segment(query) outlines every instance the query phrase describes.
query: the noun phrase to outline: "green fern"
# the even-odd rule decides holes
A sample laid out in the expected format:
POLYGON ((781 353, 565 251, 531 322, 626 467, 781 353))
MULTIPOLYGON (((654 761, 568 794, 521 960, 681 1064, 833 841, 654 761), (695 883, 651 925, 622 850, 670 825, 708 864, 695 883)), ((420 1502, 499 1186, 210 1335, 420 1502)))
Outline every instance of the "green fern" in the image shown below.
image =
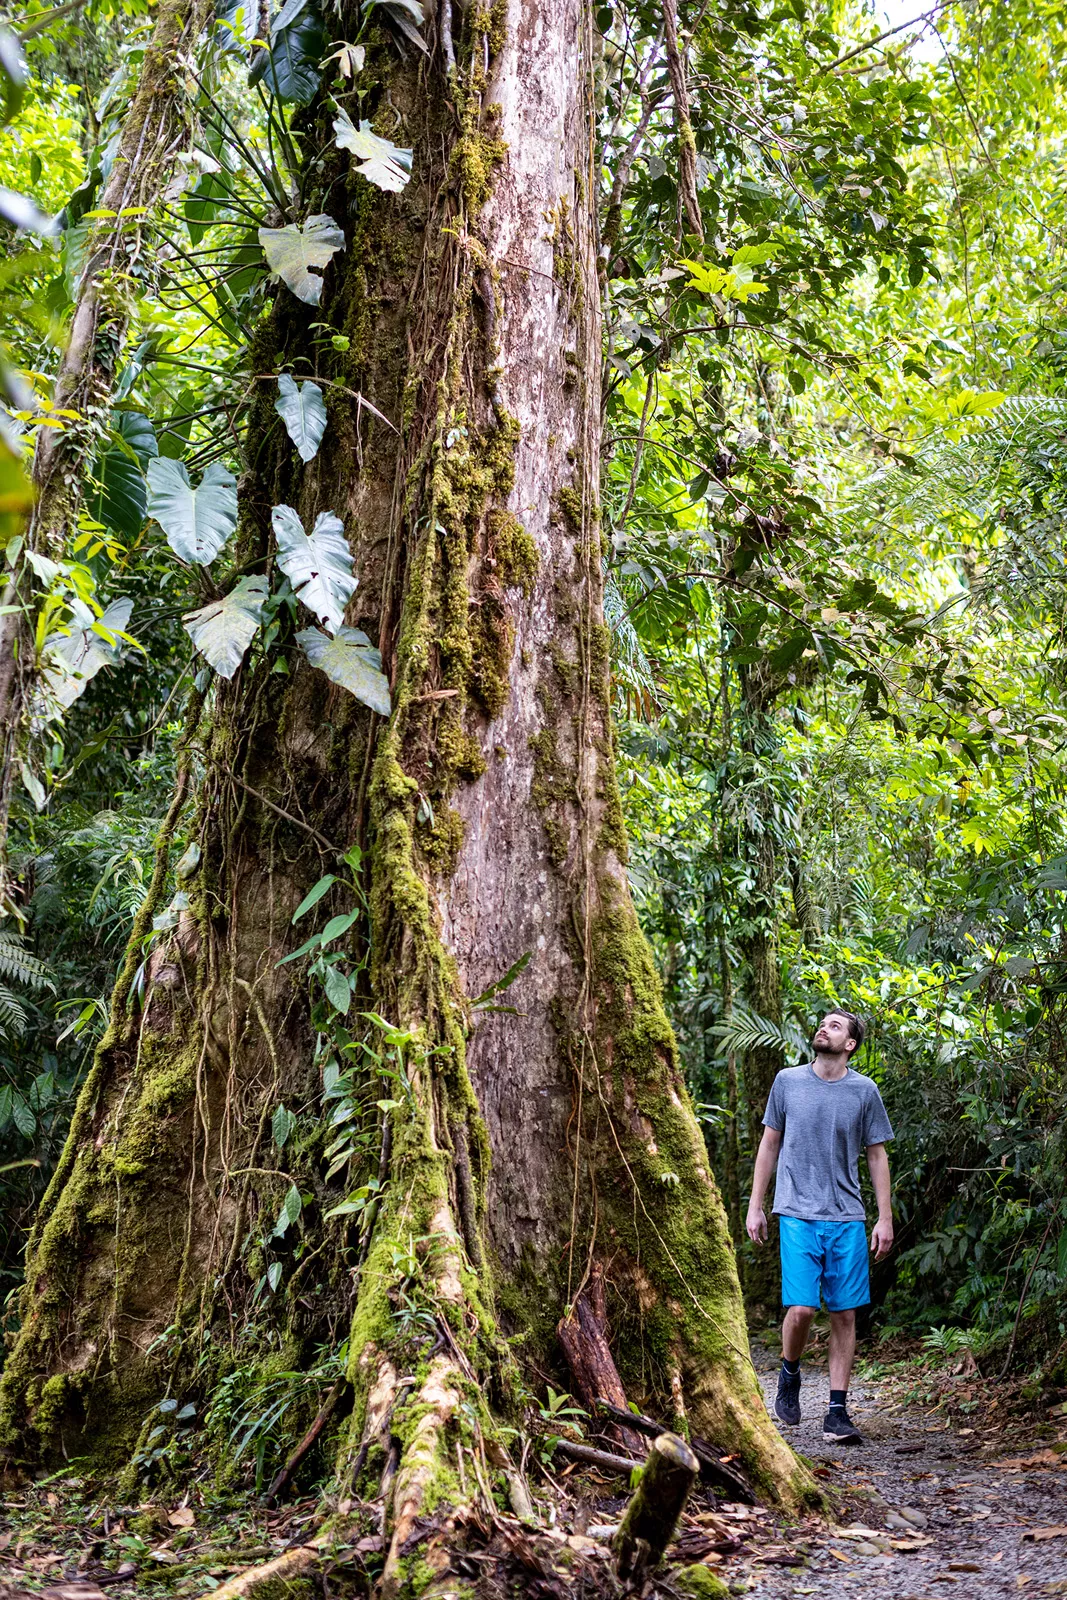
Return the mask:
POLYGON ((0 929, 0 976, 34 990, 48 989, 55 990, 50 970, 45 962, 28 951, 21 934, 0 929))
MULTIPOLYGON (((0 929, 0 976, 33 991, 50 990, 54 992, 55 986, 46 963, 26 949, 22 935, 11 931, 0 929)), ((27 1014, 20 996, 4 983, 0 982, 0 1034, 12 1038, 21 1037, 26 1030, 27 1014)))
MULTIPOLYGON (((985 567, 970 578, 966 599, 972 605, 1021 617, 1038 612, 1058 615, 1067 568, 1063 530, 1067 519, 1067 400, 1038 394, 1007 397, 980 429, 954 444, 935 439, 920 446, 907 465, 885 469, 860 483, 844 510, 844 524, 854 535, 864 527, 908 523, 921 529, 959 518, 988 531, 985 567)), ((941 609, 960 603, 955 597, 941 609)))
POLYGON ((7 1035, 11 1037, 21 1037, 25 1030, 27 1019, 26 1011, 16 995, 4 985, 0 983, 0 1035, 7 1035))

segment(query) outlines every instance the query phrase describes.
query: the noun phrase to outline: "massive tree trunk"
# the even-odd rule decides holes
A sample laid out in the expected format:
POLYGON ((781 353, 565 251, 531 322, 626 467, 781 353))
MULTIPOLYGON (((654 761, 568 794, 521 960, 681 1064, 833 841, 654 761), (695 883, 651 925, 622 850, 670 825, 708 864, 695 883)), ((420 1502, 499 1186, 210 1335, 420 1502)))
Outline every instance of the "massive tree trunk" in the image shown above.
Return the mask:
MULTIPOLYGON (((144 248, 144 219, 158 206, 178 155, 188 141, 183 112, 187 96, 186 64, 213 11, 211 0, 161 0, 136 90, 124 120, 108 178, 96 204, 105 215, 93 225, 79 282, 68 340, 55 380, 54 407, 74 414, 63 429, 40 428, 31 475, 35 499, 25 549, 58 561, 68 555, 68 535, 75 528, 86 478, 107 429, 113 386, 122 361, 132 297, 127 275, 144 248)), ((23 552, 1 595, 4 605, 22 608, 0 616, 0 903, 6 898, 6 845, 8 821, 34 670, 33 571, 23 552)))
POLYGON ((379 195, 329 150, 309 205, 344 220, 348 248, 329 268, 322 310, 300 307, 283 289, 255 350, 256 365, 307 356, 330 395, 330 428, 318 457, 302 469, 277 424, 267 384, 251 418, 239 564, 269 563, 271 502, 341 514, 361 579, 347 618, 380 642, 394 697, 390 721, 378 721, 289 650, 285 609, 277 646, 192 708, 183 762, 202 771, 190 821, 176 798, 111 1020, 32 1243, 21 1336, 4 1376, 7 1434, 38 1452, 129 1440, 165 1381, 187 1393, 217 1370, 221 1346, 348 1339, 356 1405, 342 1449, 342 1472, 379 1472, 392 1436, 405 1442, 393 1485, 389 1585, 400 1581, 400 1547, 421 1507, 458 1494, 454 1442, 518 1402, 506 1335, 523 1333, 517 1356, 560 1371, 555 1327, 595 1271, 603 1271, 616 1362, 628 1394, 737 1453, 765 1492, 793 1500, 808 1482, 765 1415, 751 1366, 729 1233, 626 881, 624 828, 614 773, 598 510, 600 338, 596 264, 593 40, 582 0, 499 0, 492 11, 440 9, 431 67, 399 62, 388 33, 375 36, 361 86, 378 132, 415 146, 415 175, 402 195, 379 195), (341 939, 356 996, 345 1019, 300 962, 277 966, 317 918, 365 911, 341 939), (189 835, 201 848, 186 910, 151 953, 137 1006, 137 947, 163 892, 166 861, 189 835), (356 1114, 348 1180, 327 1178, 319 1096, 341 1067, 356 1114), (291 1180, 304 1195, 298 1260, 270 1229, 291 1180), (529 963, 504 997, 511 1014, 475 1010, 471 1002, 525 956, 529 963), (385 1183, 356 1221, 321 1214, 379 1174, 385 1183), (339 878, 295 931, 293 909, 327 868, 339 878), (323 356, 309 324, 324 320, 351 339, 348 354, 323 356), (271 1148, 270 1117, 281 1102, 298 1118, 283 1152, 271 1148), (362 851, 354 882, 338 859, 355 842, 362 851), (396 432, 359 409, 359 392, 393 423, 396 432))

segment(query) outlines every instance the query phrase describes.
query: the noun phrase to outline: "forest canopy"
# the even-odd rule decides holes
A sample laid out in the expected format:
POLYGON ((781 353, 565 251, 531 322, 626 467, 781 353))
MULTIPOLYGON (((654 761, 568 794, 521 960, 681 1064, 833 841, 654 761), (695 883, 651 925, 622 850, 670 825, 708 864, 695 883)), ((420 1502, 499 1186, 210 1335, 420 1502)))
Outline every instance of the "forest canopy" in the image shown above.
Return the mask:
POLYGON ((796 1507, 814 1484, 763 1415, 744 1335, 777 1313, 777 1267, 741 1227, 766 1096, 778 1069, 810 1059, 814 1022, 830 1006, 867 1019, 862 1057, 892 1113, 896 1250, 874 1269, 871 1340, 909 1336, 1053 1391, 1067 1380, 1067 1152, 1064 1148, 1067 370, 1063 317, 1067 29, 1057 6, 966 0, 876 14, 851 0, 425 5, 419 1, 34 0, 4 12, 0 42, 1 717, 0 1144, 5 1449, 35 1466, 89 1447, 142 1486, 206 1473, 260 1494, 325 1409, 307 1481, 392 1484, 388 1582, 418 1514, 459 1492, 451 1439, 498 1439, 502 1480, 579 1389, 565 1328, 605 1290, 622 1401, 707 1432, 762 1496, 796 1507))

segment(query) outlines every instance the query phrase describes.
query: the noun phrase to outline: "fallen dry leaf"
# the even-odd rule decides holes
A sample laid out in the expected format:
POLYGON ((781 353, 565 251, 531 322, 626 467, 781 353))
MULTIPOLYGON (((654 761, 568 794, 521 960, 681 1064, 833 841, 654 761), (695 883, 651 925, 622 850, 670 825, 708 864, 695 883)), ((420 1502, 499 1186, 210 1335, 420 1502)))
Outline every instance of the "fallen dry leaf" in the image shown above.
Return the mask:
POLYGON ((892 1548, 898 1552, 907 1553, 914 1552, 934 1544, 932 1536, 917 1535, 902 1539, 893 1539, 889 1541, 892 1548))
POLYGON ((1067 1525, 1058 1525, 1045 1528, 1027 1530, 1022 1535, 1022 1540, 1031 1540, 1035 1542, 1039 1542, 1055 1538, 1067 1537, 1067 1525))
POLYGON ((1017 1470, 1041 1467, 1054 1467, 1067 1468, 1067 1458, 1050 1449, 1044 1449, 1031 1456, 1007 1459, 991 1463, 994 1468, 1006 1470, 1017 1470))
POLYGON ((180 1507, 169 1512, 167 1519, 170 1526, 176 1528, 191 1528, 195 1526, 195 1515, 192 1507, 180 1507))
POLYGON ((982 1565, 974 1562, 950 1562, 948 1565, 948 1572, 967 1572, 971 1573, 982 1572, 984 1569, 982 1565))
POLYGON ((1004 1553, 1002 1550, 997 1552, 988 1558, 989 1564, 999 1563, 1003 1558, 1004 1553))
POLYGON ((847 1563, 851 1563, 853 1559, 849 1554, 838 1550, 832 1547, 828 1547, 829 1553, 840 1561, 847 1563))

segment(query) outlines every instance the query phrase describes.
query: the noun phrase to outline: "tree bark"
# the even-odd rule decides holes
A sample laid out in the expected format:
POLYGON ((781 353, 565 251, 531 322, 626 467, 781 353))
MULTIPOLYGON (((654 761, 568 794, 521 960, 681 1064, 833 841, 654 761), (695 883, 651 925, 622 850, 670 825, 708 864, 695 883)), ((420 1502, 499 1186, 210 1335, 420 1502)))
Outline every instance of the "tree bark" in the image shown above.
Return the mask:
POLYGON ((2 604, 22 609, 0 617, 0 904, 7 897, 6 842, 12 794, 25 732, 24 719, 34 676, 33 573, 25 549, 57 561, 67 556, 68 534, 75 526, 85 480, 106 430, 113 386, 121 363, 130 311, 129 270, 144 248, 144 216, 159 202, 186 136, 182 110, 186 95, 182 58, 189 54, 214 11, 211 0, 161 0, 136 90, 123 124, 110 173, 96 206, 113 214, 94 223, 76 296, 69 336, 55 381, 54 407, 77 413, 62 429, 40 428, 31 472, 35 502, 23 552, 2 592, 2 604))
MULTIPOLYGON (((603 1271, 619 1376, 627 1395, 685 1405, 693 1427, 737 1453, 767 1492, 790 1502, 809 1482, 765 1414, 752 1368, 728 1230, 626 881, 624 826, 614 774, 598 504, 600 369, 592 27, 581 0, 504 0, 492 11, 455 12, 454 68, 440 36, 429 67, 400 61, 386 31, 373 41, 363 86, 377 130, 415 147, 415 175, 402 195, 381 195, 329 154, 310 207, 346 217, 347 251, 330 266, 321 311, 280 296, 255 359, 311 353, 397 424, 395 434, 331 388, 330 429, 317 458, 302 470, 264 397, 256 397, 242 497, 241 564, 270 560, 270 504, 288 498, 309 525, 319 509, 341 514, 361 581, 346 618, 380 643, 393 686, 393 716, 382 723, 290 654, 288 676, 254 663, 214 690, 188 737, 204 772, 190 829, 202 850, 186 913, 150 956, 140 1011, 130 1001, 134 955, 79 1109, 71 1146, 45 1203, 28 1272, 22 1333, 4 1375, 8 1435, 39 1451, 129 1440, 164 1382, 202 1385, 216 1343, 270 1325, 300 1348, 348 1333, 355 1410, 341 1447, 341 1477, 388 1471, 390 1544, 382 1592, 404 1586, 403 1544, 426 1505, 460 1497, 455 1446, 494 1429, 493 1408, 514 1407, 515 1360, 500 1333, 524 1333, 522 1350, 560 1372, 556 1326, 593 1269, 603 1271), (391 1053, 388 1174, 372 1224, 354 1239, 347 1219, 317 1221, 341 1197, 324 1175, 325 1132, 313 1119, 325 1066, 346 1064, 370 1108, 384 1092, 373 1062, 391 1053), (301 938, 289 922, 307 888, 336 863, 321 841, 362 847, 361 883, 320 902, 324 913, 367 905, 346 946, 358 989, 346 1026, 323 1050, 321 999, 298 964, 276 965, 301 938), (317 1252, 314 1279, 293 1264, 272 1301, 261 1288, 271 1220, 293 1179, 307 1194, 301 1224, 317 1252), (528 953, 506 1016, 474 1011, 471 1001, 528 953), (305 1111, 301 1141, 272 1154, 268 1121, 278 1102, 305 1111), (323 356, 309 327, 314 319, 350 335, 347 356, 323 356)), ((347 1176, 353 1188, 379 1169, 378 1110, 347 1176)))

